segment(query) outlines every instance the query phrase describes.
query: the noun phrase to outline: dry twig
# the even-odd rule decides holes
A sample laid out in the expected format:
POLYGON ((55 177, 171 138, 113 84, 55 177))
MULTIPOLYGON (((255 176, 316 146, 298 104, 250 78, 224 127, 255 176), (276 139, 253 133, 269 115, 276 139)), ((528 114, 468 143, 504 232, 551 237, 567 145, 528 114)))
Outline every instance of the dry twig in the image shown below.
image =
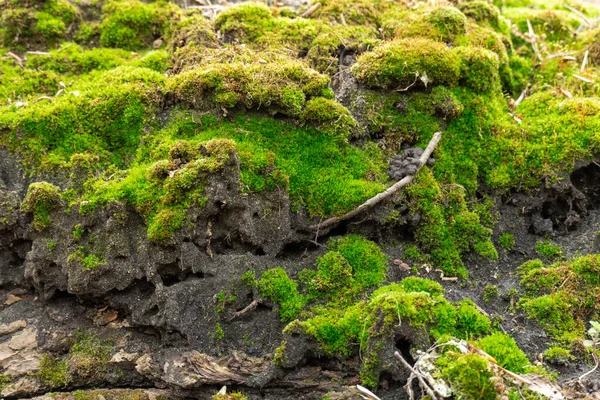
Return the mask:
POLYGON ((229 321, 231 321, 253 310, 260 304, 262 304, 263 300, 261 299, 255 299, 247 306, 243 309, 235 313, 230 317, 229 321))
POLYGON ((316 10, 320 8, 322 4, 320 3, 321 2, 317 3, 312 6, 301 15, 301 17, 306 18, 310 17, 316 10))
POLYGON ((420 158, 420 163, 414 175, 408 175, 397 182, 386 190, 369 199, 365 202, 353 210, 341 216, 336 217, 332 217, 315 225, 310 226, 309 229, 314 231, 331 226, 342 221, 347 220, 356 216, 364 211, 369 209, 386 199, 387 199, 404 187, 411 183, 415 176, 426 163, 442 138, 442 132, 436 132, 433 136, 420 158))
MULTIPOLYGON (((437 400, 435 393, 431 387, 427 383, 424 379, 422 375, 418 372, 401 356, 399 352, 396 351, 394 354, 396 358, 400 360, 404 367, 411 371, 411 376, 408 380, 406 386, 408 388, 415 376, 419 380, 421 388, 429 395, 432 400, 437 400)), ((409 393, 412 393, 412 389, 411 389, 409 393)), ((410 399, 413 399, 412 395, 410 399)))

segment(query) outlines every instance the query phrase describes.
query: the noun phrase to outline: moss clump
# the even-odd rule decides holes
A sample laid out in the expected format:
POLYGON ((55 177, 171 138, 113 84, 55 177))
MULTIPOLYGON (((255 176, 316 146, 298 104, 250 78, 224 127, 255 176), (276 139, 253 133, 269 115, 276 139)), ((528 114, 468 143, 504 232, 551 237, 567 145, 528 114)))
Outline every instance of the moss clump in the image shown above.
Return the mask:
POLYGON ((509 250, 515 247, 517 245, 516 244, 513 233, 505 232, 500 237, 498 241, 499 245, 503 248, 509 250))
POLYGON ((561 257, 563 253, 562 252, 562 247, 551 242, 547 240, 541 240, 536 243, 535 249, 537 253, 545 257, 550 260, 561 257))
POLYGON ((395 38, 414 38, 418 37, 447 42, 454 42, 456 38, 465 34, 467 27, 467 19, 463 13, 454 6, 443 6, 421 7, 414 11, 401 9, 383 15, 383 29, 395 38))
POLYGON ((561 346, 553 346, 544 351, 543 356, 545 361, 552 364, 567 365, 573 361, 577 359, 571 352, 571 351, 561 346))
POLYGON ((252 2, 248 2, 226 9, 218 15, 214 22, 215 29, 219 30, 225 37, 229 37, 228 41, 236 41, 239 43, 256 40, 260 36, 272 28, 275 23, 274 18, 269 7, 262 3, 252 2))
POLYGON ((79 246, 75 252, 71 253, 67 259, 67 263, 78 263, 85 269, 89 270, 93 270, 106 265, 107 261, 103 258, 91 252, 89 248, 85 246, 79 246))
POLYGON ((494 285, 489 285, 489 284, 485 286, 484 293, 483 295, 485 303, 488 303, 498 296, 498 287, 494 285))
POLYGON ((460 46, 456 50, 461 60, 461 68, 460 79, 462 84, 478 92, 488 92, 498 88, 499 82, 499 60, 497 54, 485 49, 476 47, 464 47, 460 46))
POLYGON ((487 24, 496 29, 498 29, 500 24, 500 11, 496 6, 485 0, 477 0, 473 1, 461 2, 456 6, 464 15, 478 22, 487 24))
POLYGON ((340 138, 344 140, 348 138, 352 132, 357 127, 357 123, 346 108, 339 103, 333 100, 321 97, 317 97, 307 101, 300 117, 302 121, 310 123, 324 132, 340 138))
POLYGON ((445 357, 440 357, 437 361, 437 365, 440 370, 442 379, 450 384, 454 393, 465 399, 493 400, 497 399, 497 394, 494 383, 491 379, 494 374, 488 370, 488 360, 482 356, 475 354, 465 354, 455 353, 448 351, 445 357))
POLYGON ((0 5, 2 12, 0 16, 0 43, 7 47, 17 46, 22 47, 53 45, 66 36, 70 25, 80 18, 79 12, 71 3, 65 0, 50 0, 42 2, 27 2, 23 4, 4 0, 0 5))
POLYGON ((112 345, 111 341, 102 339, 88 331, 79 330, 74 333, 74 343, 67 359, 67 363, 70 373, 75 376, 90 381, 101 379, 108 371, 109 362, 112 350, 112 345))
POLYGON ((529 261, 518 268, 522 284, 527 291, 518 304, 527 314, 529 318, 537 320, 552 337, 561 345, 571 345, 575 342, 583 340, 585 336, 585 323, 598 317, 597 313, 600 306, 600 302, 597 295, 597 287, 600 282, 600 255, 590 255, 576 258, 568 262, 558 262, 551 265, 546 265, 539 260, 529 261))
POLYGON ((528 359, 524 352, 519 348, 514 339, 506 334, 500 332, 496 332, 477 341, 477 347, 489 354, 497 361, 499 365, 508 370, 517 373, 523 373, 526 367, 530 364, 528 359))
POLYGON ((60 204, 60 189, 52 184, 45 182, 34 182, 29 187, 26 196, 21 204, 21 210, 25 212, 33 213, 33 221, 32 225, 34 229, 40 231, 49 226, 51 222, 50 215, 60 204))
POLYGON ((64 388, 71 382, 72 378, 68 370, 67 362, 62 360, 59 358, 55 358, 48 355, 43 355, 40 361, 39 368, 40 368, 36 375, 38 379, 52 388, 64 388))
POLYGON ((162 36, 168 31, 170 21, 178 19, 180 11, 178 7, 172 3, 164 1, 159 1, 147 4, 138 0, 109 0, 102 7, 102 21, 99 26, 100 42, 104 47, 117 47, 132 50, 136 50, 151 45, 152 41, 162 36))
POLYGON ((177 49, 187 46, 197 46, 203 48, 215 48, 219 46, 218 40, 216 34, 212 29, 206 18, 200 12, 181 19, 173 28, 169 35, 167 48, 174 53, 177 49))
POLYGON ((294 280, 290 279, 284 269, 280 268, 274 268, 263 273, 259 281, 258 286, 261 295, 279 305, 279 311, 282 321, 289 321, 295 318, 298 313, 305 306, 306 302, 305 297, 299 294, 297 288, 297 284, 294 280))
POLYGON ((448 187, 439 184, 429 170, 422 170, 416 178, 416 183, 408 187, 409 200, 415 213, 419 212, 422 221, 415 234, 415 238, 422 248, 428 251, 432 259, 445 272, 450 274, 467 275, 461 257, 463 253, 474 250, 482 256, 497 260, 498 255, 491 241, 492 230, 481 224, 479 213, 469 210, 466 201, 465 192, 462 188, 454 186, 448 187))
POLYGON ((460 58, 444 44, 427 39, 419 38, 413 39, 399 39, 378 46, 372 51, 359 56, 355 65, 352 70, 357 79, 371 87, 380 88, 403 88, 420 81, 422 85, 448 85, 452 86, 457 84, 460 72, 460 58))
POLYGON ((248 53, 243 61, 226 62, 228 55, 217 50, 212 60, 206 60, 192 70, 180 74, 168 80, 167 90, 181 100, 197 108, 204 109, 216 106, 230 108, 240 105, 257 109, 265 108, 295 117, 300 116, 307 98, 326 95, 330 93, 328 88, 329 78, 310 69, 300 62, 282 55, 272 55, 259 53, 252 55, 248 53))

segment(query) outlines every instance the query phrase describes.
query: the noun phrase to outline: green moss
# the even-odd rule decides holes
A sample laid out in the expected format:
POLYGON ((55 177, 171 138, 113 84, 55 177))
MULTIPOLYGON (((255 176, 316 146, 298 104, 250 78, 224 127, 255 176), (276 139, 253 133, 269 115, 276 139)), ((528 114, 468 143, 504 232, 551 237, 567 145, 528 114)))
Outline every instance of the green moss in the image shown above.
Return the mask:
POLYGON ((31 2, 22 4, 5 2, 2 5, 3 11, 0 17, 0 40, 6 47, 29 45, 53 45, 66 36, 70 25, 80 18, 78 11, 71 3, 65 0, 49 0, 44 2, 31 2))
POLYGON ((466 16, 480 23, 485 23, 497 29, 499 28, 500 22, 500 11, 496 6, 485 0, 474 0, 476 1, 461 2, 457 5, 458 9, 466 16))
POLYGON ((462 398, 468 399, 495 400, 497 396, 494 383, 489 379, 493 377, 493 372, 488 371, 488 361, 482 356, 475 354, 465 354, 455 353, 448 351, 444 357, 440 357, 437 361, 437 365, 440 370, 442 378, 451 385, 454 393, 462 398))
POLYGON ((420 38, 413 39, 399 39, 378 46, 371 52, 366 53, 358 57, 357 61, 352 70, 357 79, 371 87, 380 88, 404 88, 416 82, 421 82, 419 86, 425 83, 418 78, 426 76, 429 85, 457 85, 460 71, 460 60, 454 52, 442 43, 420 38))
POLYGON ((169 33, 167 48, 173 52, 180 48, 187 46, 197 46, 203 48, 215 48, 219 45, 216 34, 212 29, 207 19, 200 13, 196 13, 183 18, 177 23, 169 33))
POLYGON ((467 274, 462 261, 462 254, 472 249, 476 251, 481 255, 493 259, 497 259, 497 253, 491 242, 491 230, 481 225, 478 213, 469 210, 463 189, 455 186, 445 187, 439 184, 428 170, 422 170, 417 177, 416 182, 407 189, 413 210, 420 213, 421 223, 414 235, 421 247, 430 253, 432 260, 446 273, 463 275, 467 274))
POLYGON ((528 359, 524 352, 520 349, 512 337, 500 332, 498 332, 478 340, 476 346, 493 357, 498 363, 502 367, 516 373, 522 373, 525 371, 525 367, 530 364, 528 359))
POLYGON ((597 297, 594 293, 599 282, 600 260, 596 254, 576 258, 568 262, 560 262, 550 265, 546 265, 539 260, 530 261, 522 265, 518 270, 521 277, 521 283, 526 288, 526 293, 519 302, 519 306, 526 312, 529 318, 537 320, 552 337, 560 344, 571 344, 577 340, 583 340, 585 335, 585 323, 589 320, 595 318, 599 304, 597 297))
POLYGON ((21 205, 21 210, 29 213, 33 213, 33 221, 32 225, 34 229, 40 231, 49 226, 51 222, 50 216, 53 210, 60 205, 60 189, 52 184, 45 182, 35 182, 30 185, 26 195, 21 205))
POLYGON ((214 21, 215 29, 219 30, 223 35, 235 38, 238 42, 251 41, 256 39, 267 31, 271 29, 274 24, 274 18, 269 7, 262 3, 248 2, 227 9, 220 13, 214 21))
POLYGON ((273 360, 273 364, 282 367, 285 365, 286 361, 286 356, 285 354, 287 342, 283 341, 281 345, 274 351, 273 360))
POLYGON ((298 313, 305 305, 305 297, 298 293, 296 282, 288 277, 287 273, 281 268, 276 268, 267 271, 262 274, 258 286, 261 295, 279 305, 279 311, 282 321, 289 321, 295 318, 298 313))
POLYGON ((505 232, 500 237, 498 241, 499 245, 503 248, 509 250, 515 247, 516 244, 513 233, 505 232))
POLYGON ((64 388, 71 382, 72 378, 68 370, 67 362, 62 360, 59 358, 54 358, 48 355, 43 355, 40 361, 39 368, 40 368, 36 375, 38 379, 52 388, 64 388))
POLYGON ((555 244, 547 240, 541 240, 536 243, 535 249, 537 253, 545 257, 550 260, 561 257, 563 253, 562 252, 562 247, 555 244))
POLYGON ((350 235, 341 238, 338 240, 330 242, 332 250, 338 252, 348 263, 351 266, 354 279, 360 290, 380 285, 387 277, 388 258, 375 243, 357 235, 350 235))
POLYGON ((80 378, 88 380, 96 380, 108 372, 109 362, 112 351, 112 341, 102 339, 88 331, 78 330, 74 332, 74 342, 70 350, 67 360, 68 367, 71 374, 80 378))
POLYGON ((553 346, 545 350, 543 354, 544 360, 550 363, 555 364, 561 364, 566 365, 577 358, 571 353, 571 351, 563 347, 559 346, 553 346))
POLYGON ((352 131, 356 129, 357 124, 346 108, 339 103, 333 100, 321 97, 317 97, 307 101, 300 117, 302 121, 308 122, 318 127, 322 131, 345 140, 349 137, 352 131))
POLYGON ((211 108, 215 105, 226 108, 232 108, 238 105, 250 108, 268 108, 286 115, 298 117, 301 113, 307 98, 324 95, 328 90, 329 78, 306 67, 303 63, 282 55, 255 54, 247 53, 247 61, 225 62, 229 55, 218 50, 214 55, 217 59, 207 60, 205 65, 201 64, 192 70, 180 74, 170 79, 167 84, 167 89, 179 99, 199 109, 211 108), (266 58, 272 62, 263 62, 266 58))
POLYGON ((73 230, 73 238, 77 241, 81 240, 85 231, 85 228, 80 224, 75 225, 75 226, 73 230))
POLYGON ((441 6, 420 7, 415 10, 410 10, 400 9, 393 12, 384 14, 382 23, 384 31, 396 38, 414 38, 418 37, 447 42, 454 42, 457 37, 465 34, 467 27, 467 19, 463 13, 455 7, 451 6, 439 5, 441 6))
POLYGON ((70 254, 67 259, 67 263, 78 263, 84 268, 88 270, 93 270, 106 265, 107 261, 99 255, 92 253, 88 247, 84 246, 79 246, 76 251, 70 254))
POLYGON ((497 54, 485 49, 476 47, 461 47, 455 48, 461 60, 461 69, 460 78, 462 84, 478 92, 487 92, 498 88, 499 82, 499 60, 497 54))
POLYGON ((6 386, 12 382, 12 377, 6 374, 1 374, 0 377, 0 392, 3 391, 6 386))
POLYGON ((219 322, 215 325, 215 329, 214 336, 216 340, 222 340, 224 337, 224 332, 219 322))
POLYGON ((57 242, 55 241, 50 241, 49 243, 48 241, 47 248, 48 250, 52 251, 56 248, 57 244, 57 242))
MULTIPOLYGON (((547 41, 569 41, 572 37, 574 32, 582 21, 574 14, 566 10, 542 10, 522 7, 524 8, 506 8, 503 12, 504 16, 515 24, 519 31, 523 33, 528 32, 527 20, 529 19, 536 34, 544 34, 547 41)), ((519 38, 513 38, 518 44, 519 38)))
POLYGON ((79 74, 88 73, 95 70, 108 70, 124 64, 132 58, 131 53, 123 50, 97 48, 88 50, 84 50, 81 46, 73 43, 67 43, 59 50, 53 50, 48 54, 30 56, 27 62, 27 67, 34 69, 49 71, 53 71, 62 74, 79 74))
POLYGON ((102 7, 102 21, 99 26, 100 42, 104 47, 117 47, 131 50, 135 50, 151 45, 152 41, 162 36, 168 31, 170 21, 180 13, 179 7, 165 1, 159 1, 147 4, 138 0, 108 0, 102 7))
POLYGON ((9 130, 10 134, 0 137, 2 143, 24 155, 24 164, 31 169, 48 168, 65 165, 73 154, 89 152, 99 157, 101 167, 109 161, 121 166, 136 148, 146 123, 146 118, 160 99, 158 90, 164 81, 164 76, 148 69, 128 67, 121 67, 89 79, 85 79, 51 102, 37 102, 23 108, 3 107, 0 116, 0 127, 9 130))
POLYGON ((484 288, 484 292, 483 295, 485 303, 488 303, 498 296, 498 287, 494 285, 489 285, 489 284, 484 288))

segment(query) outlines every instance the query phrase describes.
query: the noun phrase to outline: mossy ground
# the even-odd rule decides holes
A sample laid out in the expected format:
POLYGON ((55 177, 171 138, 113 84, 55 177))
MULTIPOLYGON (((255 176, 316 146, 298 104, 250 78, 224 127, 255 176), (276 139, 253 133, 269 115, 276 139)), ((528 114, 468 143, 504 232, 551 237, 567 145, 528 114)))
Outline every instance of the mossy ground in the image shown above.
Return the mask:
MULTIPOLYGON (((54 213, 74 210, 87 215, 117 202, 129 204, 146 220, 148 239, 165 246, 175 243, 177 233, 189 229, 190 210, 204 207, 208 200, 204 189, 209 179, 239 163, 239 192, 254 193, 285 188, 289 194, 293 212, 304 211, 315 220, 345 213, 390 185, 386 161, 408 146, 425 146, 435 130, 444 130, 433 167, 425 167, 402 197, 415 221, 414 244, 404 255, 441 269, 446 275, 468 276, 465 255, 472 252, 492 260, 499 258, 491 236, 496 222, 493 196, 557 182, 580 160, 590 160, 600 155, 600 125, 598 28, 575 36, 580 20, 555 1, 467 1, 409 9, 403 2, 328 0, 308 19, 288 10, 251 2, 231 7, 210 22, 198 13, 185 13, 172 3, 113 0, 95 2, 88 8, 62 0, 40 2, 1 0, 0 29, 0 145, 17 154, 31 176, 47 173, 70 177, 60 188, 45 182, 32 183, 21 206, 38 232, 51 227, 54 213), (331 88, 342 69, 356 79, 358 91, 340 104, 331 88), (540 62, 527 38, 527 19, 539 37, 540 62), (528 86, 528 96, 516 108, 512 101, 528 86), (584 51, 589 50, 589 66, 580 70, 584 51), (567 51, 575 60, 548 56, 567 51), (348 58, 357 60, 351 68, 344 66, 348 58), (26 50, 41 50, 44 54, 27 54, 26 50)), ((279 306, 280 315, 291 327, 316 339, 326 352, 344 356, 371 347, 402 319, 417 327, 427 327, 432 338, 447 334, 461 337, 484 336, 494 329, 469 301, 453 304, 444 299, 441 286, 414 278, 379 288, 386 281, 387 261, 375 245, 353 235, 331 242, 329 251, 318 259, 315 268, 295 277, 278 268, 261 275, 257 291, 279 306), (384 325, 375 324, 375 316, 381 316, 384 325)), ((544 323, 558 344, 547 352, 549 358, 568 359, 566 340, 583 338, 586 318, 592 318, 594 274, 594 258, 582 258, 546 266, 533 262, 521 268, 526 295, 520 304, 525 312, 544 323), (570 292, 577 281, 585 290, 574 294, 570 292), (557 288, 566 275, 571 282, 557 288)), ((450 361, 441 367, 449 379, 482 381, 477 393, 488 393, 485 363, 476 357, 450 361), (465 376, 464 365, 474 365, 481 375, 465 376)), ((492 336, 479 342, 516 371, 526 363, 507 338, 492 336), (511 353, 504 359, 498 342, 511 353)), ((106 266, 104 256, 84 242, 85 233, 74 227, 73 239, 81 243, 68 259, 90 269, 106 266)), ((64 361, 47 359, 46 378, 58 387, 65 383, 64 361)), ((378 358, 368 356, 362 373, 366 383, 375 384, 378 358)), ((562 258, 561 250, 547 241, 535 247, 550 262, 562 258)), ((508 251, 516 245, 508 231, 497 242, 508 251)), ((590 17, 600 15, 594 6, 575 5, 590 17)), ((69 358, 85 364, 86 354, 69 358)))

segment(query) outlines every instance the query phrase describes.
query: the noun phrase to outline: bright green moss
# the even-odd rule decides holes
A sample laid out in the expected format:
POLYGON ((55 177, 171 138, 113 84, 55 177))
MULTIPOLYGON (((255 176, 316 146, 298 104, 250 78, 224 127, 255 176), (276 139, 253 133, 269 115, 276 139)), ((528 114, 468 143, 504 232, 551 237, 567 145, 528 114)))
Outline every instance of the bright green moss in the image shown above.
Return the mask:
POLYGON ((48 355, 43 355, 40 361, 39 368, 40 368, 36 375, 38 379, 52 388, 58 389, 66 387, 71 382, 72 378, 68 370, 67 362, 58 358, 54 358, 48 355))
POLYGON ((147 4, 138 0, 109 0, 103 6, 102 10, 103 14, 102 21, 99 26, 100 42, 104 47, 117 47, 132 50, 136 50, 151 45, 152 41, 162 36, 168 31, 170 22, 180 11, 178 7, 165 1, 159 1, 147 4))
POLYGON ((365 239, 357 235, 350 235, 339 239, 330 243, 332 250, 339 252, 352 268, 354 279, 361 289, 378 286, 386 279, 388 263, 388 258, 375 243, 365 239))
POLYGON ((498 56, 491 51, 482 48, 472 47, 461 47, 455 48, 461 60, 461 68, 460 79, 462 84, 478 92, 487 92, 498 88, 499 80, 499 63, 498 56))
POLYGON ((481 255, 493 259, 497 259, 497 253, 491 242, 492 231, 482 225, 478 214, 468 209, 464 189, 457 187, 445 187, 437 182, 429 170, 422 170, 417 177, 415 184, 411 185, 407 190, 414 211, 419 212, 422 222, 415 233, 415 237, 421 247, 431 254, 432 259, 445 273, 466 275, 461 255, 473 249, 481 255))
POLYGON ((447 351, 444 356, 437 359, 437 365, 440 370, 442 379, 451 385, 453 392, 461 398, 469 399, 490 400, 496 400, 497 396, 494 383, 490 379, 493 375, 492 371, 488 371, 488 361, 482 356, 475 354, 463 354, 447 351))
POLYGON ((103 266, 107 263, 105 259, 91 252, 90 249, 85 246, 79 246, 75 252, 71 253, 67 259, 67 263, 79 263, 82 268, 89 270, 93 270, 103 266))
POLYGON ((215 326, 214 338, 217 340, 222 340, 224 337, 224 333, 223 329, 220 324, 221 323, 217 323, 215 326))
POLYGON ((508 370, 517 373, 522 373, 525 371, 525 367, 530 364, 528 359, 524 352, 519 348, 514 339, 506 334, 499 332, 493 334, 478 340, 476 346, 490 355, 497 361, 499 365, 508 370))
POLYGON ((346 259, 338 251, 331 251, 317 259, 317 271, 311 282, 311 289, 318 294, 331 295, 335 294, 338 290, 352 286, 354 279, 352 273, 352 268, 346 259))
POLYGON ((562 247, 555 244, 547 240, 541 240, 536 243, 535 249, 537 253, 545 257, 550 260, 557 258, 562 256, 562 247))
POLYGON ((349 137, 352 132, 357 127, 357 123, 344 106, 333 100, 321 97, 316 97, 306 102, 305 106, 300 117, 302 121, 309 123, 317 127, 324 132, 345 140, 349 137))
POLYGON ((595 317, 599 305, 595 292, 599 281, 600 259, 596 254, 576 258, 568 262, 560 262, 550 265, 546 265, 538 260, 528 262, 519 267, 519 272, 522 285, 526 288, 526 293, 520 301, 519 306, 527 313, 529 318, 537 320, 551 336, 561 344, 570 344, 575 340, 583 340, 585 333, 585 323, 595 317))
POLYGON ((1 138, 10 148, 24 155, 24 164, 31 169, 64 165, 73 154, 89 152, 97 155, 104 164, 109 161, 118 165, 123 163, 138 145, 148 115, 160 98, 157 93, 165 78, 159 74, 147 69, 127 67, 121 67, 89 80, 85 80, 51 102, 37 102, 23 108, 4 107, 0 116, 0 127, 11 130, 10 135, 1 138))
POLYGON ((282 55, 263 55, 274 62, 267 63, 260 52, 246 62, 239 61, 226 62, 219 51, 214 55, 217 59, 171 78, 167 84, 167 90, 172 93, 179 99, 199 109, 211 108, 215 105, 227 108, 232 108, 238 105, 258 109, 267 108, 291 116, 299 117, 307 98, 323 95, 328 92, 329 78, 310 69, 300 62, 282 55))
POLYGON ((52 184, 45 182, 35 182, 30 185, 26 195, 21 205, 21 210, 25 212, 33 213, 33 221, 32 225, 34 229, 40 231, 49 226, 51 222, 50 215, 54 209, 60 205, 60 189, 52 184))
POLYGON ((75 226, 73 230, 73 239, 75 239, 77 241, 81 240, 85 231, 85 228, 80 224, 75 225, 75 226))
POLYGON ((427 39, 415 38, 413 39, 399 39, 378 46, 371 52, 366 53, 358 57, 357 61, 352 70, 357 79, 371 87, 380 88, 404 88, 416 82, 420 82, 418 86, 424 85, 423 81, 418 78, 426 76, 429 86, 444 84, 453 86, 457 83, 460 71, 460 58, 444 44, 427 39))
POLYGON ((505 249, 509 250, 515 247, 516 244, 513 233, 505 232, 500 237, 498 241, 499 245, 505 249))
MULTIPOLYGON (((379 27, 381 16, 381 12, 387 9, 390 3, 379 0, 325 0, 319 2, 323 5, 317 9, 312 17, 331 23, 340 23, 342 13, 347 24, 352 25, 357 25, 379 27)), ((404 8, 402 4, 397 5, 404 8)))
POLYGON ((295 318, 298 313, 305 305, 305 298, 298 293, 296 282, 288 277, 287 273, 281 268, 277 268, 266 271, 260 278, 258 287, 261 294, 268 299, 279 305, 279 311, 282 321, 289 321, 295 318))

